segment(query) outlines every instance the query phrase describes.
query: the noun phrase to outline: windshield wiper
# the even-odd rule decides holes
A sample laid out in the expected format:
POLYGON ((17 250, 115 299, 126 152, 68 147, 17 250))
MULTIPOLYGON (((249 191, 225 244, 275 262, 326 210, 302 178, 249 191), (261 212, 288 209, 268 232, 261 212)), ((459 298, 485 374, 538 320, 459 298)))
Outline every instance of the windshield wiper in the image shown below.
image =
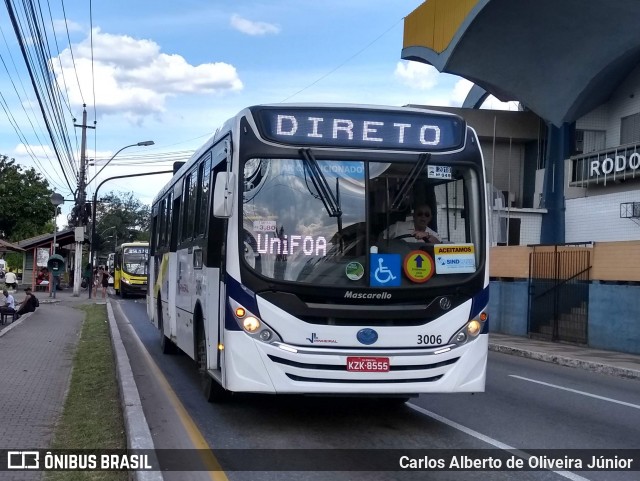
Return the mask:
POLYGON ((330 217, 341 217, 342 213, 338 199, 334 195, 329 186, 327 181, 310 149, 300 149, 300 154, 303 160, 305 171, 309 175, 318 195, 330 217))
POLYGON ((408 194, 420 174, 428 162, 431 156, 429 153, 424 153, 419 156, 418 160, 403 182, 393 200, 390 207, 392 211, 398 210, 400 207, 404 199, 408 194))

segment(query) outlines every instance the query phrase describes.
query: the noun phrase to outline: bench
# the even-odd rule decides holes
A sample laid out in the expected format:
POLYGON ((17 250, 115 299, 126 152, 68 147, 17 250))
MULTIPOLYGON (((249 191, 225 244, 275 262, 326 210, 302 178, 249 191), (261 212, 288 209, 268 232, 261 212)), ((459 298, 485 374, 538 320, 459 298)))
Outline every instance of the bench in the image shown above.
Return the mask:
POLYGON ((15 311, 11 313, 9 312, 4 312, 0 313, 0 324, 4 325, 5 324, 7 323, 7 319, 11 317, 11 322, 15 322, 17 318, 17 311, 15 311))

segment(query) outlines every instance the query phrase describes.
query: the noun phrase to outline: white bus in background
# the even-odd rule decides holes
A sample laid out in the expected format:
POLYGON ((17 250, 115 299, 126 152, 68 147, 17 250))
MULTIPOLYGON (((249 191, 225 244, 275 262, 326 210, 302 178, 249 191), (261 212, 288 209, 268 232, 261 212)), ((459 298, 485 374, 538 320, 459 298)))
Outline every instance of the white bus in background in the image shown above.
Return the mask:
POLYGON ((107 262, 106 266, 108 271, 112 276, 114 272, 114 265, 115 253, 110 253, 107 258, 107 262))
POLYGON ((230 120, 180 168, 153 202, 147 311, 159 331, 163 352, 170 353, 178 347, 197 362, 207 399, 220 400, 235 392, 374 396, 403 401, 416 394, 434 392, 473 392, 484 391, 488 345, 488 236, 484 165, 477 136, 461 117, 446 113, 410 108, 344 105, 281 104, 249 107, 230 120), (432 210, 430 230, 438 235, 420 240, 412 233, 395 237, 389 233, 392 225, 409 224, 424 204, 432 210))

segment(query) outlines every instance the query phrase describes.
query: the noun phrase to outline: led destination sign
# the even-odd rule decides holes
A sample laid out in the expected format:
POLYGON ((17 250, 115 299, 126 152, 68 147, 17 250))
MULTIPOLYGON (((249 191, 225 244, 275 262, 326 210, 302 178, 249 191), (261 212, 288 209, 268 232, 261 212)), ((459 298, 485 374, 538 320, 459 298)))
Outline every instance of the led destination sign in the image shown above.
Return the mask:
POLYGON ((258 112, 262 134, 265 138, 282 143, 308 145, 353 147, 358 148, 380 148, 425 151, 453 150, 462 147, 464 141, 465 125, 461 119, 454 116, 412 112, 400 112, 375 110, 285 109, 264 109, 258 112))

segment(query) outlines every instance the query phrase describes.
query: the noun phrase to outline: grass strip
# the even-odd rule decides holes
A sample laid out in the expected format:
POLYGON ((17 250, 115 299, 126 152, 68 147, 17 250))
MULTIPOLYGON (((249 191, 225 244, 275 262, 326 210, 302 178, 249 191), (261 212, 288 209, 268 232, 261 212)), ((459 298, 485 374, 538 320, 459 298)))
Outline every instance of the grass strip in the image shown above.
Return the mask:
MULTIPOLYGON (((54 434, 51 449, 126 449, 126 439, 117 383, 114 358, 110 339, 106 305, 87 305, 77 307, 85 311, 86 315, 77 349, 74 358, 71 380, 63 412, 54 434)), ((113 471, 47 471, 44 478, 48 481, 76 481, 93 480, 124 481, 128 479, 127 472, 113 471)))

